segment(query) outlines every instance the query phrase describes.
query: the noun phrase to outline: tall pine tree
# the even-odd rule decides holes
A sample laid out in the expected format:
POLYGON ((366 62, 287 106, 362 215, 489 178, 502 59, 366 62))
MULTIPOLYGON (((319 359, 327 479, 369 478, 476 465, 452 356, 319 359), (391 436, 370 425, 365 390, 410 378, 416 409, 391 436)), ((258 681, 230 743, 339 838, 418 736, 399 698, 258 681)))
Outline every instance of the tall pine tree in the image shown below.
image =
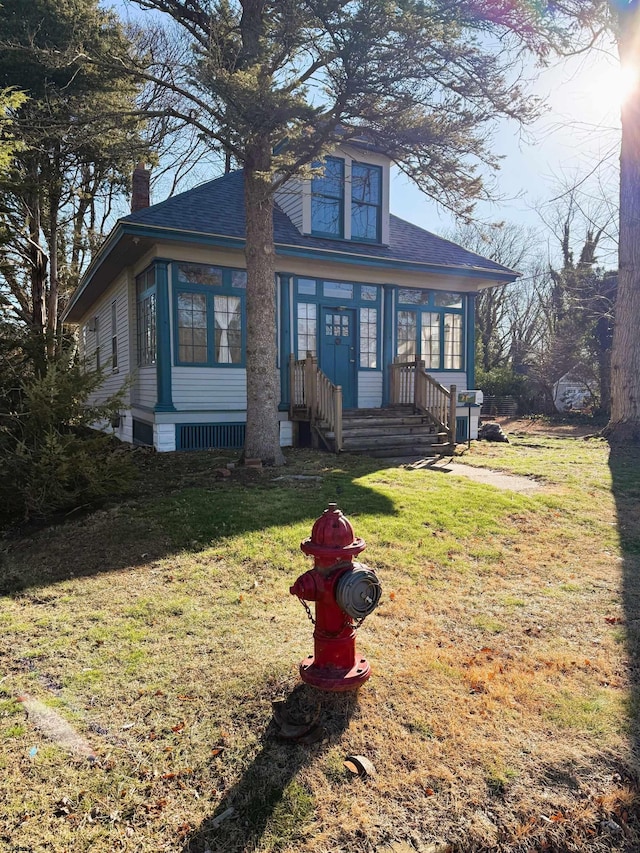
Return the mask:
POLYGON ((59 351, 61 330, 58 322, 66 295, 76 286, 81 268, 101 236, 101 211, 106 211, 113 194, 126 190, 135 161, 147 157, 147 146, 141 134, 142 121, 133 114, 140 86, 121 71, 106 72, 82 61, 85 55, 127 54, 131 46, 115 16, 100 9, 97 0, 31 0, 4 0, 0 6, 0 88, 15 87, 26 94, 27 100, 11 109, 12 132, 21 145, 9 169, 0 180, 0 225, 4 238, 0 248, 0 304, 4 317, 26 326, 32 333, 40 369, 59 351))

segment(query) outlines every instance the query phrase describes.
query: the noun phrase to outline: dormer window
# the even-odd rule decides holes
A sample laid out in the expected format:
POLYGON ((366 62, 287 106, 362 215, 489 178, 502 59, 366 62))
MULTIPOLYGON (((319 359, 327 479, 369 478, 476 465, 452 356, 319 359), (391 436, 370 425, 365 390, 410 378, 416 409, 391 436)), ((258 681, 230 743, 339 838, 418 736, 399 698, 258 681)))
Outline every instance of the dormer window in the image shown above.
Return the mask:
MULTIPOLYGON (((387 244, 389 239, 389 162, 381 155, 375 152, 367 152, 366 160, 351 156, 348 147, 342 156, 328 156, 323 161, 314 163, 314 169, 323 169, 322 173, 313 177, 304 190, 300 226, 303 233, 324 238, 374 244, 387 244)), ((289 201, 283 200, 285 206, 289 201)))
POLYGON ((344 160, 332 157, 327 157, 324 162, 324 174, 313 178, 311 188, 312 193, 311 206, 311 223, 312 233, 319 236, 337 237, 344 238, 344 192, 345 188, 344 173, 345 165, 344 160))
POLYGON ((353 162, 351 169, 351 239, 372 242, 380 242, 382 193, 382 170, 380 166, 353 162))

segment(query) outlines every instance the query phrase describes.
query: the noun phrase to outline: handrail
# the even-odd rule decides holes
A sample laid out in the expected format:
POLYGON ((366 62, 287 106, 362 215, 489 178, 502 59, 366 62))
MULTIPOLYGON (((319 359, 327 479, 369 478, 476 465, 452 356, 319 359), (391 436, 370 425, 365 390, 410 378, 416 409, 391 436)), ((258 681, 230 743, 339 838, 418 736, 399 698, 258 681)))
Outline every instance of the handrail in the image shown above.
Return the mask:
POLYGON ((308 354, 304 360, 297 360, 292 353, 289 361, 290 383, 290 417, 301 414, 314 425, 325 424, 328 430, 333 432, 336 452, 342 451, 342 388, 333 384, 326 375, 317 367, 317 358, 308 354))
POLYGON ((436 381, 426 372, 424 360, 417 359, 407 362, 396 362, 390 365, 390 404, 411 405, 429 415, 441 430, 447 433, 448 442, 453 448, 455 444, 456 426, 456 386, 453 385, 448 389, 436 381))

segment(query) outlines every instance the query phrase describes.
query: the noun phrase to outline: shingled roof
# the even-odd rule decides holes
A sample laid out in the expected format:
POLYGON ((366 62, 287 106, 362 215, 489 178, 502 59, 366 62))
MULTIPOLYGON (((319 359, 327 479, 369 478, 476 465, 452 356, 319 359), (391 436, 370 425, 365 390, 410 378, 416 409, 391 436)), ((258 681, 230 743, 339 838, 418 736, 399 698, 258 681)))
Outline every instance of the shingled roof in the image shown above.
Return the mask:
MULTIPOLYGON (((245 231, 244 181, 243 171, 232 172, 154 205, 121 218, 99 251, 70 300, 64 315, 64 321, 77 322, 126 266, 133 266, 159 239, 218 245, 230 245, 238 249, 244 249, 245 231)), ((390 237, 387 245, 321 238, 301 234, 285 213, 276 205, 274 209, 274 233, 276 254, 280 256, 301 256, 347 264, 366 264, 379 267, 401 268, 472 277, 484 287, 516 280, 518 273, 395 216, 390 215, 390 237)))
MULTIPOLYGON (((390 237, 388 245, 384 245, 320 238, 301 234, 285 213, 276 206, 274 212, 274 235, 276 247, 296 247, 392 261, 485 271, 489 277, 495 274, 504 281, 505 274, 513 279, 517 273, 497 263, 395 216, 390 215, 390 237)), ((245 239, 244 175, 239 169, 121 219, 122 223, 196 234, 245 239)))

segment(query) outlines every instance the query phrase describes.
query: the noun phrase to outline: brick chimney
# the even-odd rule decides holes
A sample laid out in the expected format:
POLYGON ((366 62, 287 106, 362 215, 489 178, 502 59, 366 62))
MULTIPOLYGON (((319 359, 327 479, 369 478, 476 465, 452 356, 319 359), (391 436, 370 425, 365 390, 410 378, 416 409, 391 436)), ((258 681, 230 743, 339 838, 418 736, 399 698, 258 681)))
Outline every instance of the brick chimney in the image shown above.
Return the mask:
POLYGON ((131 212, 134 213, 150 206, 150 173, 145 167, 145 163, 139 163, 133 172, 132 189, 131 212))

